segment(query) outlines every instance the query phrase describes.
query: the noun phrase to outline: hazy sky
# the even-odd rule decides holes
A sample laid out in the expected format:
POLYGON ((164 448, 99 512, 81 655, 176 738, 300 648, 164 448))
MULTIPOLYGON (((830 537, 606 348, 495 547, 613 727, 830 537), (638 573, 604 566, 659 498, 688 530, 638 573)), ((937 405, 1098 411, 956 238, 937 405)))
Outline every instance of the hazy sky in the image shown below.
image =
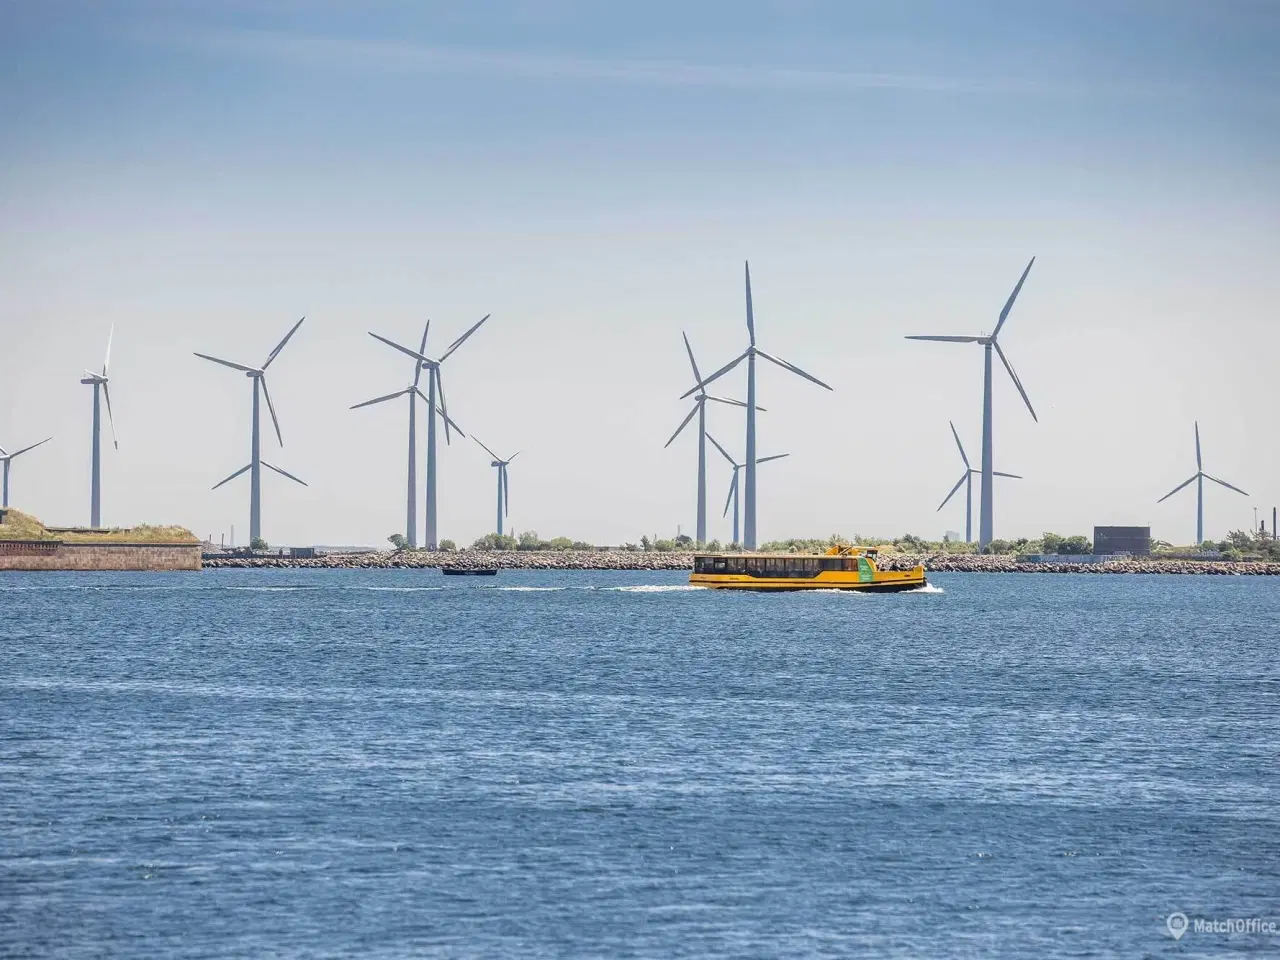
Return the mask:
MULTIPOLYGON (((946 423, 953 418, 975 464, 980 450, 981 348, 905 341, 904 334, 987 332, 1028 258, 1039 257, 1001 339, 1041 418, 1034 424, 1002 372, 995 383, 996 468, 1025 475, 997 487, 996 536, 1089 532, 1095 523, 1151 523, 1156 536, 1183 543, 1194 538, 1194 490, 1154 502, 1195 471, 1192 420, 1200 419, 1207 470, 1250 492, 1206 491, 1206 533, 1217 538, 1280 501, 1280 448, 1275 441, 1280 268, 1280 7, 1263 0, 1102 0, 1059 3, 811 0, 609 3, 564 0, 469 2, 29 2, 0 4, 0 445, 56 440, 14 462, 12 502, 54 523, 88 522, 90 389, 77 383, 116 325, 111 374, 120 449, 103 451, 104 523, 179 522, 201 534, 248 533, 248 477, 208 489, 248 460, 249 381, 191 355, 196 350, 256 365, 300 315, 308 319, 270 371, 286 445, 264 455, 311 486, 264 475, 264 536, 273 543, 377 543, 403 527, 406 411, 399 402, 351 412, 349 405, 403 387, 413 365, 365 335, 367 330, 413 343, 430 317, 434 353, 486 312, 494 316, 444 367, 451 414, 499 453, 524 451, 510 468, 513 526, 607 543, 693 530, 696 453, 693 431, 661 448, 689 407, 677 398, 692 382, 679 335, 686 330, 706 371, 745 346, 742 262, 751 259, 760 345, 834 385, 830 394, 766 364, 760 371, 760 452, 792 455, 760 470, 760 536, 961 531, 963 502, 934 510, 962 469, 946 423)), ((479 446, 459 440, 440 454, 441 535, 467 542, 492 528, 496 477, 479 446)), ((742 419, 729 408, 712 410, 711 431, 735 453, 744 447, 742 419)), ((730 471, 711 453, 712 536, 729 537, 720 515, 730 471)), ((735 372, 720 388, 741 395, 745 376, 735 372)))

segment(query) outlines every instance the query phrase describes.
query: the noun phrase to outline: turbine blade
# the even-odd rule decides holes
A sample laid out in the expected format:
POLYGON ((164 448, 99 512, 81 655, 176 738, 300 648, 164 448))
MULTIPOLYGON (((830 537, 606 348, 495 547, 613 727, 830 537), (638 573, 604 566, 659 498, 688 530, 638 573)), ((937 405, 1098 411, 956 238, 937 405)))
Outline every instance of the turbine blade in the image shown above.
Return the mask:
POLYGON ((904 338, 913 340, 962 343, 981 342, 984 338, 976 336, 957 336, 911 335, 904 338))
MULTIPOLYGON (((434 412, 443 418, 448 426, 449 426, 463 438, 467 436, 463 430, 437 406, 434 412)), ((415 391, 420 398, 429 403, 428 397, 421 392, 421 390, 415 389, 415 391)))
POLYGON ((1019 475, 997 471, 993 471, 993 475, 1007 478, 1022 479, 1024 478, 1019 475))
POLYGON ((507 459, 506 463, 508 464, 510 463, 524 451, 520 450, 507 459))
POLYGON ((102 376, 106 378, 108 367, 114 331, 114 323, 110 326, 108 341, 104 357, 102 376))
POLYGON ((458 348, 470 337, 490 318, 491 314, 487 314, 469 329, 460 337, 451 344, 440 358, 441 363, 458 348))
POLYGON ((470 437, 488 453, 489 453, 494 460, 499 461, 502 459, 496 454, 474 435, 470 437))
POLYGON ((949 501, 961 487, 969 477, 969 472, 967 471, 954 486, 941 503, 935 512, 939 512, 949 501))
POLYGON ((968 460, 953 422, 949 421, 949 426, 950 426, 964 464, 967 470, 972 468, 968 460))
POLYGON ((1199 473, 1193 476, 1175 488, 1163 497, 1158 500, 1157 503, 1162 502, 1181 490, 1196 480, 1200 475, 1199 473))
POLYGON ((277 436, 279 446, 283 446, 282 436, 277 417, 266 383, 265 376, 258 377, 261 384, 262 389, 277 436))
POLYGON ((118 450, 118 440, 114 427, 114 423, 108 383, 104 380, 102 383, 102 389, 107 409, 109 426, 111 431, 114 448, 118 450))
POLYGON ((1035 257, 1032 257, 1012 292, 1000 314, 998 322, 995 329, 991 335, 992 341, 997 336, 1005 322, 1018 295, 1035 261, 1035 257))
POLYGON ((245 372, 251 373, 256 372, 253 368, 230 361, 203 354, 195 351, 194 355, 201 358, 245 372))
POLYGON ((1 444, 0 446, 0 457, 8 457, 9 455, 5 449, 1 444))
POLYGON ((754 346, 756 342, 756 337, 754 325, 753 308, 751 286, 749 267, 749 262, 744 261, 747 323, 749 334, 749 341, 751 346, 754 346))
POLYGON ((1195 421, 1195 428, 1196 456, 1198 471, 1202 469, 1202 463, 1200 437, 1198 429, 1198 421, 1195 421))
MULTIPOLYGON (((745 409, 747 405, 745 402, 734 399, 710 395, 705 395, 706 399, 712 401, 745 409)), ((767 409, 757 405, 755 409, 759 412, 767 412, 767 409)))
POLYGON ((692 351, 687 334, 682 333, 688 356, 694 374, 695 382, 701 382, 701 376, 692 351))
POLYGON ((296 323, 279 343, 271 352, 263 363, 262 368, 264 370, 271 364, 304 321, 305 316, 296 323))
POLYGON ((664 449, 670 446, 671 444, 679 435, 698 412, 701 407, 696 402, 693 408, 680 424, 676 430, 664 445, 664 449))
POLYGON ((733 369, 747 357, 750 351, 745 351, 736 358, 718 370, 709 377, 682 395, 679 399, 685 399, 702 390, 709 384, 733 369))
MULTIPOLYGON (((430 323, 429 318, 425 325, 420 347, 419 354, 425 356, 425 351, 427 343, 430 323)), ((421 373, 423 367, 420 361, 415 364, 415 371, 413 385, 415 388, 419 385, 421 373)))
POLYGON ((349 408, 353 410, 397 398, 407 394, 413 392, 412 388, 406 388, 406 389, 390 394, 382 396, 354 405, 349 408))
POLYGON ((757 465, 767 462, 784 458, 789 457, 789 453, 782 453, 784 454, 773 455, 757 459, 757 465))
POLYGON ((722 445, 708 432, 707 438, 713 445, 725 458, 736 471, 739 465, 728 453, 722 445))
POLYGON ((233 473, 212 487, 211 490, 215 490, 251 469, 252 464, 248 464, 233 473))
POLYGON ((442 382, 440 366, 437 363, 432 370, 440 400, 440 411, 444 419, 446 441, 447 445, 451 445, 450 426, 451 422, 447 414, 447 403, 442 382))
POLYGON ((1227 488, 1243 495, 1248 496, 1246 492, 1241 489, 1208 474, 1204 474, 1205 478, 1209 479, 1214 482, 1227 488))
MULTIPOLYGON (((9 460, 31 450, 47 442, 53 438, 49 437, 36 443, 20 449, 11 454, 6 455, 9 460)), ((0 448, 0 454, 4 454, 3 448, 0 448)))
POLYGON ((735 464, 733 475, 729 488, 724 509, 722 513, 722 518, 727 515, 728 510, 732 503, 733 496, 737 486, 739 474, 739 467, 735 464))
POLYGON ((804 378, 828 390, 832 390, 832 387, 794 365, 788 362, 772 356, 756 349, 756 353, 763 358, 772 362, 779 366, 804 378))
POLYGON ((434 366, 434 361, 420 353, 412 350, 397 343, 370 331, 369 335, 375 339, 429 366, 434 366))
POLYGON ((1038 418, 1027 395, 1025 390, 1010 363, 998 343, 993 340, 992 343, 999 357, 1009 374, 1034 420, 1038 423, 1038 418))
POLYGON ((298 483, 304 486, 309 486, 299 478, 276 466, 262 459, 261 463, 265 466, 281 475, 298 483))

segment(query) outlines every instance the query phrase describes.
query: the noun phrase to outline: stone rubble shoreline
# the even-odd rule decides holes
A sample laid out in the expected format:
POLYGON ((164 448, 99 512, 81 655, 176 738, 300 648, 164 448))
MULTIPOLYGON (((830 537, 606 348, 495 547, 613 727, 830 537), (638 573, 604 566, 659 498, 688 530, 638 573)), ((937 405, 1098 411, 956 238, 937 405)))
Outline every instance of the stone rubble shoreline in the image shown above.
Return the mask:
MULTIPOLYGON (((579 551, 430 552, 424 551, 333 554, 312 558, 271 557, 219 557, 204 560, 205 569, 374 569, 495 568, 501 570, 616 570, 639 571, 691 570, 693 563, 693 553, 620 551, 595 552, 579 551)), ((1096 562, 1062 562, 1040 563, 1023 562, 1010 555, 945 554, 918 555, 881 553, 876 562, 884 570, 906 570, 923 561, 927 572, 1252 575, 1280 576, 1280 562, 1137 559, 1096 562)))

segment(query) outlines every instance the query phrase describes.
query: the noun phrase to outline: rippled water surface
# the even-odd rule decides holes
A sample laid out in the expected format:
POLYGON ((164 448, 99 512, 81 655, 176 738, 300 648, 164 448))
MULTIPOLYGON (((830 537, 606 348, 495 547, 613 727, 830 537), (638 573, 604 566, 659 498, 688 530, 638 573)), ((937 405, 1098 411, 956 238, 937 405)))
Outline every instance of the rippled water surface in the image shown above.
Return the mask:
POLYGON ((1165 916, 1280 918, 1280 582, 1269 578, 939 574, 939 591, 887 596, 838 594, 734 595, 687 589, 682 573, 501 573, 496 579, 444 578, 432 571, 209 571, 192 575, 0 574, 0 956, 281 957, 1147 956, 1280 952, 1280 938, 1190 932, 1174 943, 1165 916))

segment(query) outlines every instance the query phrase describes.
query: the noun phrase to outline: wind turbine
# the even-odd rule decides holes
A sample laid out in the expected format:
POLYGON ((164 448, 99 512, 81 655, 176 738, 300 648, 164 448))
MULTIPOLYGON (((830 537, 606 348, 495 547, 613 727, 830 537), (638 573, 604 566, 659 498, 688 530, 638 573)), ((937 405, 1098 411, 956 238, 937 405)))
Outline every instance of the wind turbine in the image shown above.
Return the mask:
POLYGON ((118 450, 118 441, 116 437, 108 387, 109 379, 107 373, 114 330, 114 323, 110 329, 102 371, 100 375, 86 369, 86 377, 79 382, 93 386, 93 415, 91 469, 91 515, 90 526, 96 528, 100 526, 101 518, 100 399, 105 399, 114 448, 118 450))
POLYGON ((706 412, 705 407, 707 400, 739 407, 746 407, 744 402, 707 394, 702 388, 701 377, 687 335, 682 333, 698 392, 694 395, 695 405, 664 446, 664 450, 673 442, 697 414, 698 420, 698 462, 696 542, 706 543, 706 412))
POLYGON ((478 439, 473 436, 477 443, 493 458, 490 466, 497 468, 498 474, 497 503, 497 517, 496 532, 498 536, 502 536, 504 516, 509 515, 509 479, 506 467, 523 451, 518 451, 506 460, 502 459, 478 439))
POLYGON ((769 361, 828 390, 833 390, 830 386, 792 364, 759 350, 756 343, 749 266, 748 262, 745 267, 746 320, 750 343, 743 353, 683 395, 682 399, 704 390, 707 385, 732 370, 745 359, 747 363, 746 434, 745 483, 743 546, 749 550, 755 550, 757 542, 756 505, 756 466, 758 462, 756 454, 756 389, 755 376, 757 356, 769 361))
POLYGON ((430 550, 437 549, 436 413, 440 414, 445 424, 446 443, 451 444, 450 427, 465 437, 462 430, 448 417, 440 370, 442 363, 489 319, 488 313, 450 345, 437 361, 425 355, 425 347, 418 352, 369 331, 370 336, 415 359, 429 370, 428 401, 429 405, 427 450, 426 511, 425 547, 430 550), (440 396, 437 406, 437 392, 440 396))
MULTIPOLYGON (((971 467, 953 423, 949 421, 950 426, 966 471, 938 507, 936 512, 940 511, 964 484, 966 492, 966 509, 965 542, 972 543, 972 495, 971 482, 973 474, 981 472, 971 467)), ((1020 476, 997 471, 993 471, 993 476, 1022 479, 1020 476)))
POLYGON ((998 342, 997 338, 1035 261, 1034 256, 1028 264, 1000 313, 997 324, 990 336, 908 336, 906 339, 962 343, 978 343, 984 347, 984 376, 979 547, 984 548, 993 540, 993 484, 992 405, 992 351, 998 355, 1034 420, 1038 423, 1038 418, 1020 381, 998 342))
MULTIPOLYGON (((415 360, 413 381, 410 385, 399 391, 354 405, 350 409, 357 409, 404 396, 408 397, 409 413, 406 518, 406 541, 411 548, 417 548, 417 532, 416 509, 417 497, 416 474, 416 399, 421 396, 425 399, 419 388, 421 373, 423 365, 415 360)), ((426 321, 419 354, 425 350, 429 329, 430 321, 426 321)))
POLYGON ((1195 437, 1197 469, 1196 473, 1156 502, 1162 502, 1181 490, 1194 481, 1197 483, 1197 545, 1204 543, 1203 492, 1203 479, 1208 479, 1238 493, 1248 496, 1246 492, 1222 480, 1218 479, 1203 472, 1200 439, 1198 428, 1198 421, 1195 421, 1195 437))
MULTIPOLYGON (((731 504, 733 509, 733 543, 739 543, 739 471, 746 465, 737 463, 728 453, 709 433, 707 437, 733 468, 732 478, 722 517, 728 514, 731 504)), ((788 452, 758 459, 757 464, 788 457, 788 452)))
POLYGON ((49 441, 53 437, 49 437, 36 443, 10 453, 0 445, 0 462, 3 466, 2 495, 0 495, 0 507, 9 507, 9 481, 11 460, 49 441))
POLYGON ((243 372, 253 382, 251 437, 251 459, 249 464, 241 468, 214 486, 214 490, 250 470, 250 544, 261 537, 261 467, 264 466, 301 485, 307 485, 303 480, 262 459, 260 454, 259 393, 264 397, 276 432, 279 445, 283 446, 282 437, 275 410, 270 397, 265 378, 266 370, 279 354, 304 321, 305 317, 297 322, 269 354, 260 367, 256 368, 196 352, 196 356, 243 372))

